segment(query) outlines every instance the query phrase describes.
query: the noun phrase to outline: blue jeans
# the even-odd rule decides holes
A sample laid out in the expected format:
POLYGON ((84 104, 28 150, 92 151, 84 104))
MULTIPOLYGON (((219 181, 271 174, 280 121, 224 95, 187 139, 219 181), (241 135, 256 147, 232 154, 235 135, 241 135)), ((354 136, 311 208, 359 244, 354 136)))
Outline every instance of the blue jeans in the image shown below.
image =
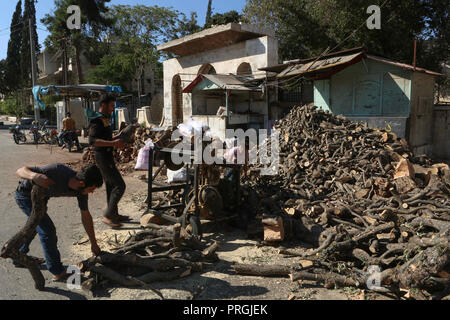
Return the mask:
MULTIPOLYGON (((61 261, 61 257, 57 247, 57 238, 56 229, 47 212, 42 219, 36 230, 39 236, 46 261, 47 269, 50 272, 54 275, 58 275, 65 271, 61 261)), ((32 209, 32 200, 29 194, 16 191, 15 196, 16 202, 22 211, 29 217, 32 209)), ((29 251, 29 247, 30 243, 25 243, 20 249, 20 253, 27 254, 29 251)))

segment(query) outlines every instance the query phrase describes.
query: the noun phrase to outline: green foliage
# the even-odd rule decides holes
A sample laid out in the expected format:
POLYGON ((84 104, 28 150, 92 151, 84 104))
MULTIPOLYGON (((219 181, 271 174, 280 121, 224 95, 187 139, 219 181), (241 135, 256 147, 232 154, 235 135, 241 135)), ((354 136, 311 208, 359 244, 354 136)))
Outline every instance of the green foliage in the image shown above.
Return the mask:
POLYGON ((108 54, 101 58, 101 64, 90 70, 87 79, 88 83, 102 83, 112 85, 119 85, 125 88, 132 75, 135 71, 135 65, 133 55, 132 53, 125 53, 119 52, 115 54, 108 54))
POLYGON ((0 94, 4 95, 8 94, 8 85, 6 81, 6 60, 4 59, 0 61, 0 94))
POLYGON ((55 53, 63 47, 63 39, 67 39, 73 48, 73 52, 70 52, 75 59, 77 67, 78 80, 79 84, 84 82, 83 76, 83 71, 81 67, 81 53, 85 56, 92 65, 98 64, 103 56, 110 49, 104 38, 107 28, 113 24, 114 20, 107 15, 108 9, 105 5, 111 0, 55 0, 55 5, 56 9, 51 13, 45 15, 40 21, 46 26, 50 33, 44 43, 51 53, 55 53), (78 5, 81 10, 81 30, 69 30, 67 27, 67 7, 71 5, 78 5))
POLYGON ((22 87, 32 87, 32 71, 30 54, 31 50, 30 43, 29 20, 31 19, 33 38, 33 44, 35 52, 35 59, 37 59, 37 56, 40 50, 40 46, 38 41, 38 37, 36 29, 36 17, 35 0, 24 0, 24 11, 22 19, 23 22, 22 27, 22 36, 20 57, 21 69, 21 81, 22 87))
POLYGON ((206 16, 205 24, 205 28, 209 28, 210 27, 212 23, 211 24, 212 10, 212 0, 209 0, 208 3, 207 11, 206 16))
POLYGON ((444 4, 445 1, 433 0, 388 1, 381 11, 381 30, 369 30, 365 24, 369 16, 366 11, 370 5, 377 5, 381 6, 384 0, 247 0, 244 15, 249 22, 265 27, 274 28, 279 42, 281 60, 311 57, 323 53, 327 48, 336 51, 359 46, 366 46, 371 52, 390 57, 408 63, 412 63, 414 39, 418 39, 418 52, 417 65, 440 71, 439 63, 448 59, 450 53, 449 6, 444 4))
POLYGON ((99 83, 106 83, 125 86, 131 80, 140 79, 145 66, 151 65, 156 77, 162 78, 162 65, 160 61, 162 54, 156 50, 156 45, 197 31, 201 28, 197 24, 197 14, 191 13, 190 19, 172 8, 138 5, 133 6, 125 5, 112 6, 109 12, 109 17, 114 18, 115 24, 107 30, 107 37, 110 43, 109 52, 100 59, 100 64, 93 69, 89 71, 88 82, 99 83))
POLYGON ((210 20, 211 21, 211 25, 222 25, 230 23, 238 23, 243 20, 243 15, 239 14, 237 11, 233 10, 223 13, 224 14, 219 13, 215 13, 210 20))
POLYGON ((14 97, 10 96, 6 98, 5 97, 4 101, 0 102, 0 111, 4 114, 17 116, 15 117, 20 118, 23 116, 23 112, 24 112, 20 105, 19 101, 14 97))
POLYGON ((5 70, 5 82, 7 86, 7 92, 11 92, 20 88, 21 82, 21 75, 19 71, 21 70, 21 59, 20 61, 21 53, 22 35, 20 31, 21 30, 22 16, 22 2, 23 1, 19 0, 12 18, 11 24, 11 28, 10 37, 8 44, 7 54, 5 70))

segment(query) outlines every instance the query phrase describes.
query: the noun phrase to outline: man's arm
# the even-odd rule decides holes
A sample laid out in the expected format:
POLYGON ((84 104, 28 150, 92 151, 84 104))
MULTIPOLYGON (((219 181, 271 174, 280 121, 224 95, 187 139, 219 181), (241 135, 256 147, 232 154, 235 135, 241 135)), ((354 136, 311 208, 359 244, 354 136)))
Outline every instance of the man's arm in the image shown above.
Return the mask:
POLYGON ((91 249, 93 254, 95 255, 99 255, 101 250, 100 249, 97 243, 96 237, 95 234, 93 221, 92 217, 89 211, 87 210, 81 210, 81 217, 84 228, 87 234, 91 244, 91 249))
POLYGON ((120 149, 124 147, 125 145, 122 140, 115 139, 111 141, 97 138, 100 127, 99 129, 100 124, 95 122, 91 122, 89 129, 89 144, 94 147, 112 147, 120 149))
POLYGON ((50 186, 54 184, 54 181, 47 177, 46 175, 34 172, 28 167, 22 167, 16 171, 16 173, 20 178, 30 180, 37 184, 38 185, 44 188, 48 188, 50 186))
POLYGON ((112 147, 120 149, 124 147, 125 145, 125 144, 122 140, 118 139, 110 141, 101 139, 95 139, 92 145, 92 146, 97 147, 112 147))

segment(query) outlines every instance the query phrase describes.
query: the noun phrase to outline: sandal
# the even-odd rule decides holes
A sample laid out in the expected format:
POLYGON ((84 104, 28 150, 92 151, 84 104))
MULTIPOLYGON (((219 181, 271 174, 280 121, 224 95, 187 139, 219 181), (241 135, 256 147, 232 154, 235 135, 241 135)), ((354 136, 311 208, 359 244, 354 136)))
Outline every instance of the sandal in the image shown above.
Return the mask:
POLYGON ((123 225, 119 222, 115 222, 111 220, 110 221, 106 221, 104 217, 102 220, 102 221, 113 229, 118 229, 122 227, 123 225))
POLYGON ((53 276, 52 279, 53 282, 66 282, 68 277, 70 276, 70 274, 66 272, 64 275, 57 279, 53 276))
POLYGON ((116 215, 118 216, 113 220, 115 220, 119 222, 127 222, 133 220, 128 216, 120 215, 116 215))

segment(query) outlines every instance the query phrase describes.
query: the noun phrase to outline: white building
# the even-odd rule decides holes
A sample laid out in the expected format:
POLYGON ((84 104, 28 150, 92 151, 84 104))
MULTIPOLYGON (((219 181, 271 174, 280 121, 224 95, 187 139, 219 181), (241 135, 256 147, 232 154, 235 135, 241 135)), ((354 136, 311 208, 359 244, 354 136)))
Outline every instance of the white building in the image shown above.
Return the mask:
POLYGON ((270 114, 269 102, 277 97, 269 97, 265 91, 263 83, 267 73, 258 69, 278 64, 278 45, 273 31, 261 29, 253 25, 230 23, 231 24, 217 26, 158 46, 158 50, 172 53, 178 57, 163 62, 164 74, 164 112, 166 125, 175 125, 185 122, 190 118, 196 119, 207 125, 220 136, 223 136, 226 128, 267 128, 270 114), (217 112, 221 106, 226 110, 225 116, 218 116, 217 112))

